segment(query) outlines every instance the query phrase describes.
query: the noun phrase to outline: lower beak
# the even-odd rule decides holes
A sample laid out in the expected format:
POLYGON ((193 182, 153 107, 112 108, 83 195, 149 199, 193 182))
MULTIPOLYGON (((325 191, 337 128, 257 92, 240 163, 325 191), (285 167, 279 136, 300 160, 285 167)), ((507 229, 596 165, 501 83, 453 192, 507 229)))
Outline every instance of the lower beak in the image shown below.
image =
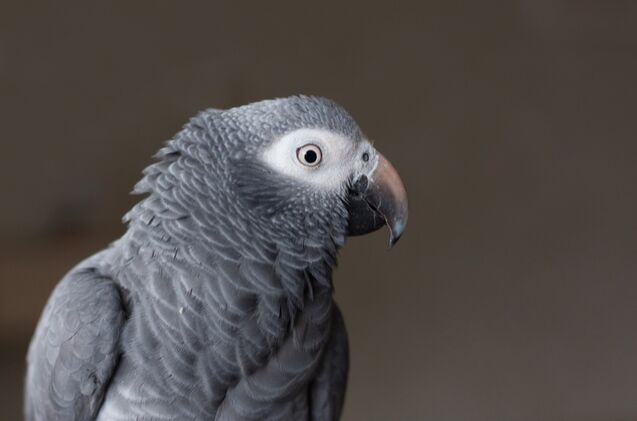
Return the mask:
POLYGON ((349 208, 349 224, 348 231, 350 235, 360 235, 369 233, 387 225, 390 231, 390 248, 394 245, 401 236, 406 226, 408 215, 408 202, 405 187, 396 170, 384 156, 380 155, 376 168, 369 176, 363 175, 353 182, 350 193, 349 208))

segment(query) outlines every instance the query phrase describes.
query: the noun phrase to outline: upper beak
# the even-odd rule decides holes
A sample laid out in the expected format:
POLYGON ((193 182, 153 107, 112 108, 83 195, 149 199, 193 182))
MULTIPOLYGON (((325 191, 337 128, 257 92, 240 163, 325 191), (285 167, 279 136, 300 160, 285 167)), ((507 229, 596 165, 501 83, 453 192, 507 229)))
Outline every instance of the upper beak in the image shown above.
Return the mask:
POLYGON ((365 234, 376 230, 386 224, 390 231, 390 248, 394 245, 400 238, 406 226, 408 215, 408 203, 406 191, 403 182, 395 169, 385 157, 379 154, 379 160, 375 169, 369 176, 363 175, 353 182, 349 203, 349 235, 356 235, 365 234))

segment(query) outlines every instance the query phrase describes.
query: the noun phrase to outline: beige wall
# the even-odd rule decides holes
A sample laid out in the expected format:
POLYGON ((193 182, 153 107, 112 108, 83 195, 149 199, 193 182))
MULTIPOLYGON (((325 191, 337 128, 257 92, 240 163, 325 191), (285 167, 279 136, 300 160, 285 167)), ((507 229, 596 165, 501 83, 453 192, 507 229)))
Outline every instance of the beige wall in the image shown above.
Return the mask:
POLYGON ((313 3, 234 2, 234 6, 212 2, 102 2, 72 6, 43 2, 37 6, 14 0, 0 5, 0 193, 0 370, 0 402, 11 419, 18 418, 22 360, 28 338, 51 287, 70 266, 121 234, 120 217, 135 199, 127 195, 151 155, 198 109, 236 105, 263 98, 300 93, 327 95, 345 105, 403 175, 410 197, 410 223, 406 234, 394 251, 385 251, 386 232, 352 240, 343 253, 335 282, 352 341, 352 368, 345 420, 429 419, 442 420, 637 420, 637 275, 637 122, 637 4, 627 1, 520 0, 504 3, 429 1, 407 8, 367 2, 313 3))

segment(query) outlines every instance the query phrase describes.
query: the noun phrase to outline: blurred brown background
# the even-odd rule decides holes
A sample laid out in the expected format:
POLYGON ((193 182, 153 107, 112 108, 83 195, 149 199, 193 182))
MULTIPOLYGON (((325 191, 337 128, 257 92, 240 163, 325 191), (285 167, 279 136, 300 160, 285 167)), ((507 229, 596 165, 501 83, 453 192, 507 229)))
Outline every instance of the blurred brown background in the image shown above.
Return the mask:
POLYGON ((128 194, 152 154, 194 113, 206 107, 229 107, 260 99, 300 93, 324 95, 342 103, 401 172, 410 196, 410 225, 396 249, 386 252, 386 232, 352 240, 343 252, 335 283, 351 337, 352 367, 344 420, 637 420, 637 166, 637 3, 633 1, 518 0, 504 3, 425 1, 409 8, 368 2, 287 2, 98 2, 69 4, 4 0, 0 6, 0 133, 3 163, 0 167, 0 419, 20 420, 23 359, 32 330, 53 284, 77 261, 101 248, 124 232, 119 218, 138 199, 128 194))

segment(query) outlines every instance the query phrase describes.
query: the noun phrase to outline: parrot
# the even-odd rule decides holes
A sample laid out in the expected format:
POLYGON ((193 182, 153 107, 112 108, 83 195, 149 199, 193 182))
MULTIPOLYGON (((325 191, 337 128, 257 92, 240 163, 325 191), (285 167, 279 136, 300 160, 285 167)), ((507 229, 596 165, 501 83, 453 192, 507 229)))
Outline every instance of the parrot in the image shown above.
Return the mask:
POLYGON ((190 119, 157 153, 132 192, 143 196, 122 218, 127 228, 123 236, 71 269, 55 287, 44 308, 27 352, 24 409, 26 421, 55 420, 73 421, 86 420, 339 420, 344 403, 349 363, 349 349, 343 316, 334 300, 332 276, 339 252, 349 236, 366 234, 388 226, 390 249, 405 231, 408 213, 406 189, 396 169, 372 144, 346 110, 332 100, 317 96, 296 96, 264 100, 228 109, 206 109, 190 119))

